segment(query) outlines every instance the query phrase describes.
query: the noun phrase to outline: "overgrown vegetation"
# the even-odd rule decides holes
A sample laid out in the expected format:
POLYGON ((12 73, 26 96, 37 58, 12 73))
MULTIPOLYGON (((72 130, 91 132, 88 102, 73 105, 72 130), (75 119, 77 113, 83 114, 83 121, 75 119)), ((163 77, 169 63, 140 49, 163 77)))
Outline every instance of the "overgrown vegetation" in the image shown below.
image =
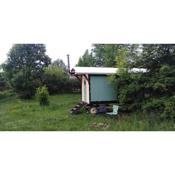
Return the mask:
POLYGON ((15 97, 5 98, 0 101, 0 130, 3 131, 129 131, 162 131, 160 130, 174 131, 175 127, 174 123, 170 121, 163 121, 159 120, 158 116, 153 114, 151 115, 145 115, 141 113, 125 114, 121 114, 117 117, 110 117, 107 115, 94 115, 83 113, 76 115, 70 115, 69 111, 81 98, 79 94, 62 94, 58 95, 54 95, 50 96, 50 105, 48 106, 41 107, 35 99, 26 100, 22 100, 15 97))
POLYGON ((175 90, 174 92, 175 86, 175 45, 164 45, 158 44, 150 45, 141 45, 141 52, 138 59, 128 59, 127 55, 128 54, 126 50, 122 50, 127 54, 123 57, 118 56, 116 60, 117 61, 117 65, 120 69, 118 73, 114 76, 114 83, 116 86, 118 97, 119 104, 124 112, 131 112, 136 111, 149 113, 149 114, 153 113, 161 118, 166 119, 175 119, 175 90), (144 72, 134 73, 129 70, 134 67, 140 68, 144 68, 148 71, 144 72), (125 65, 120 63, 125 62, 125 65))
POLYGON ((0 100, 3 99, 13 96, 15 96, 14 92, 11 90, 3 90, 5 91, 0 91, 0 100))
POLYGON ((41 86, 42 82, 42 75, 45 67, 46 67, 50 64, 51 60, 46 54, 46 50, 45 45, 41 44, 16 44, 10 49, 6 63, 3 66, 4 71, 10 85, 17 94, 22 98, 30 98, 34 96, 37 87, 41 86))
POLYGON ((45 84, 48 88, 50 94, 56 94, 65 93, 69 93, 80 89, 80 82, 76 79, 72 79, 64 69, 60 67, 54 65, 46 68, 43 75, 43 84, 45 84))
POLYGON ((6 80, 4 72, 0 72, 0 91, 3 91, 8 89, 9 87, 7 80, 6 80))
POLYGON ((2 66, 4 71, 0 75, 0 90, 6 90, 8 84, 12 90, 22 99, 29 99, 34 97, 37 88, 46 85, 48 88, 50 94, 54 94, 66 92, 72 92, 76 89, 80 89, 80 83, 77 81, 70 78, 67 71, 66 66, 62 60, 58 59, 51 63, 51 59, 46 55, 46 50, 45 45, 41 44, 15 44, 9 51, 7 60, 2 66))
POLYGON ((174 119, 175 115, 175 105, 174 101, 175 91, 175 45, 171 44, 94 44, 91 51, 86 51, 84 55, 79 59, 78 66, 115 67, 119 68, 119 70, 113 78, 113 83, 116 90, 117 95, 119 104, 122 111, 127 113, 137 111, 152 114, 150 113, 154 113, 161 118, 166 119, 174 119), (129 71, 133 68, 143 68, 147 70, 146 72, 133 72, 129 71))
POLYGON ((42 87, 37 88, 36 93, 36 98, 38 99, 39 103, 41 106, 45 106, 49 105, 49 95, 48 90, 46 86, 42 86, 42 87))
POLYGON ((93 46, 91 50, 86 50, 84 54, 79 59, 77 66, 86 67, 91 67, 89 66, 96 67, 115 67, 117 62, 116 61, 116 56, 119 55, 120 55, 120 51, 121 49, 125 49, 128 53, 128 57, 132 58, 133 59, 137 59, 139 52, 138 47, 139 49, 139 45, 137 44, 93 44, 93 46))

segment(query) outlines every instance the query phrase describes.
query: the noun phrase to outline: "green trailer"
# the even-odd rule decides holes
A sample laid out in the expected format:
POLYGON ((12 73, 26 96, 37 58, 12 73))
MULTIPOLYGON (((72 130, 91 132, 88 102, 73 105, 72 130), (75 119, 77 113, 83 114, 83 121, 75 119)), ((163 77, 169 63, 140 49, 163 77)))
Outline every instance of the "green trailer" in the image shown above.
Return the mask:
POLYGON ((89 67, 76 67, 71 70, 71 74, 77 77, 80 81, 81 82, 82 102, 89 104, 98 103, 102 103, 115 102, 116 100, 116 92, 109 79, 109 76, 117 72, 117 68, 109 68, 89 67))
POLYGON ((76 106, 77 106, 77 110, 78 109, 83 106, 87 106, 91 113, 95 113, 97 108, 98 107, 103 104, 115 103, 117 99, 116 92, 116 91, 111 83, 109 79, 109 76, 117 72, 117 68, 109 68, 89 67, 76 67, 72 69, 70 73, 79 79, 81 84, 81 98, 82 98, 81 102, 77 105, 73 108, 76 112, 76 106))
MULTIPOLYGON (((81 102, 71 109, 72 113, 79 111, 82 107, 86 107, 91 113, 97 113, 98 109, 100 110, 98 111, 106 111, 107 113, 107 107, 105 107, 110 105, 108 104, 112 104, 116 103, 117 99, 117 91, 111 83, 109 79, 110 76, 118 72, 118 68, 100 67, 74 67, 69 73, 77 78, 78 78, 81 84, 81 94, 82 98, 81 102)), ((141 72, 146 72, 146 69, 137 68, 133 68, 128 71, 130 72, 136 72, 134 73, 141 72)))

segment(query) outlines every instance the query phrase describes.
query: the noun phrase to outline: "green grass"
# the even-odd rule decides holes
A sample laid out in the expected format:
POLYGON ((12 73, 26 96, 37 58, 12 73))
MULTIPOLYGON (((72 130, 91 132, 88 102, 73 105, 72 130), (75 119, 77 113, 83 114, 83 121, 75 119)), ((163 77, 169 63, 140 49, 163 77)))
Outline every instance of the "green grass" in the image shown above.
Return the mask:
POLYGON ((136 131, 171 130, 175 130, 175 126, 173 122, 166 121, 162 122, 155 120, 150 119, 140 114, 134 114, 131 116, 121 116, 116 118, 112 118, 106 115, 93 115, 85 113, 85 112, 77 115, 73 115, 69 114, 69 110, 78 102, 80 101, 80 95, 76 94, 65 94, 61 95, 50 96, 50 105, 46 107, 40 107, 36 100, 20 100, 15 97, 11 97, 5 98, 0 100, 0 130, 3 131, 65 131, 136 131))

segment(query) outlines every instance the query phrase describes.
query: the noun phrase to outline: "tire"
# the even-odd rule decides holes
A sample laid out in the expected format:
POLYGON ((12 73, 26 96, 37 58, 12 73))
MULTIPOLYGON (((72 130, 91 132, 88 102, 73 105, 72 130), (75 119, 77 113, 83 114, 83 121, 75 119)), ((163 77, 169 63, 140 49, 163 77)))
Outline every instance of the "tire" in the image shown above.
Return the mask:
POLYGON ((97 108, 96 107, 92 107, 90 110, 90 113, 93 114, 97 114, 97 108))

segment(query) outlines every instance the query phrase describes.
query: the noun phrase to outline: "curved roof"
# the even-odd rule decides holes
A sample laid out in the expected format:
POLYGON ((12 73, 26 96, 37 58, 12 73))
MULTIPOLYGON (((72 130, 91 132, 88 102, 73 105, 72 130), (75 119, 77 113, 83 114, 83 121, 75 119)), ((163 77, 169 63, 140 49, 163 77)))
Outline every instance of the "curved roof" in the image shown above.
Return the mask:
MULTIPOLYGON (((71 71, 72 74, 104 74, 102 75, 107 74, 105 75, 115 74, 118 70, 118 68, 104 67, 74 67, 71 71)), ((140 68, 133 68, 132 67, 131 72, 146 72, 146 69, 140 68)))

